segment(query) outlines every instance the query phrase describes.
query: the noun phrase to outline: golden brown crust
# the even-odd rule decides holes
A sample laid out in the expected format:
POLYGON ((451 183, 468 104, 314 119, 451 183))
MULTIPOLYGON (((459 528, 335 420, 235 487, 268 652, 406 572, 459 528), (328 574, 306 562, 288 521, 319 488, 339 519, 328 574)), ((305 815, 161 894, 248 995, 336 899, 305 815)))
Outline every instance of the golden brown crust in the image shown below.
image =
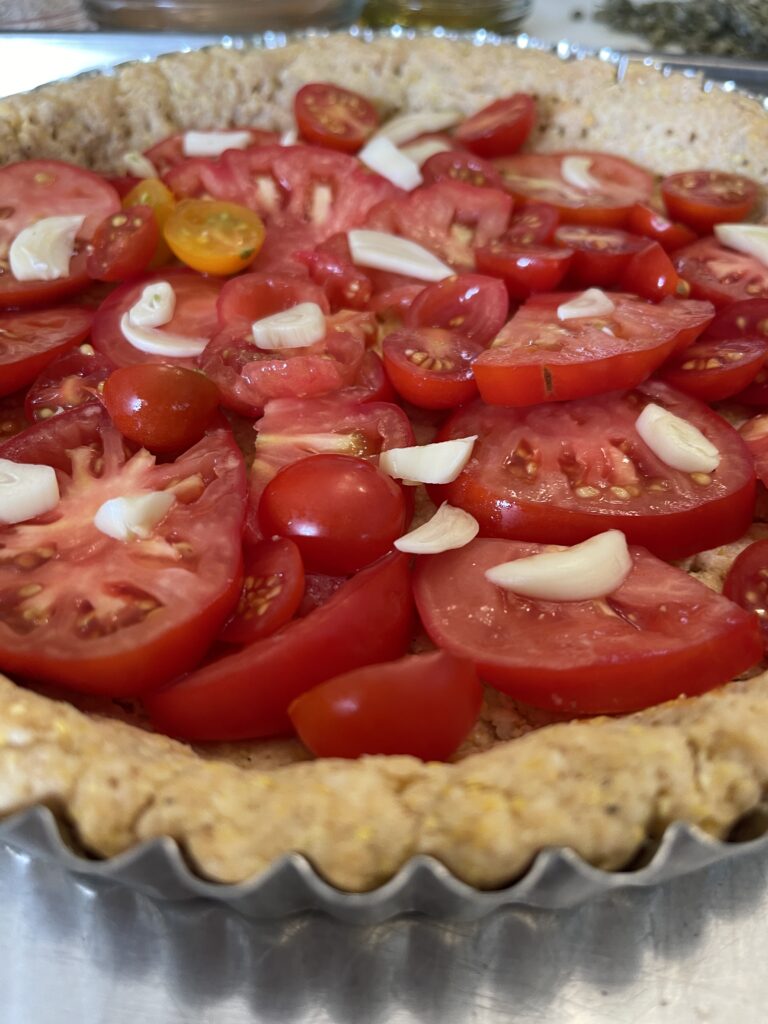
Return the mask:
MULTIPOLYGON (((499 886, 519 875, 543 846, 570 845, 592 864, 611 869, 626 864, 673 820, 688 821, 719 837, 763 799, 768 783, 768 673, 692 701, 681 700, 627 719, 554 725, 497 694, 487 700, 483 718, 462 751, 466 757, 455 765, 422 764, 408 757, 298 763, 308 756, 295 741, 211 746, 202 754, 114 718, 97 718, 0 678, 0 815, 42 802, 53 808, 88 853, 106 857, 154 836, 173 835, 202 876, 230 883, 257 875, 282 853, 300 851, 334 884, 356 892, 384 883, 414 853, 434 854, 465 881, 483 887, 499 886)), ((145 147, 176 128, 247 124, 284 129, 294 89, 307 80, 333 80, 367 94, 384 109, 476 109, 500 94, 521 90, 537 93, 542 118, 535 146, 546 149, 577 147, 619 152, 664 173, 697 164, 744 171, 768 183, 768 119, 758 103, 728 93, 703 94, 700 81, 633 67, 619 84, 613 65, 592 60, 564 63, 538 52, 433 40, 358 42, 341 37, 290 45, 280 50, 214 50, 125 67, 108 77, 91 77, 0 102, 0 157, 5 161, 36 156, 70 159, 105 170, 118 170, 123 152, 145 147)), ((716 588, 736 548, 693 559, 689 568, 716 588)))

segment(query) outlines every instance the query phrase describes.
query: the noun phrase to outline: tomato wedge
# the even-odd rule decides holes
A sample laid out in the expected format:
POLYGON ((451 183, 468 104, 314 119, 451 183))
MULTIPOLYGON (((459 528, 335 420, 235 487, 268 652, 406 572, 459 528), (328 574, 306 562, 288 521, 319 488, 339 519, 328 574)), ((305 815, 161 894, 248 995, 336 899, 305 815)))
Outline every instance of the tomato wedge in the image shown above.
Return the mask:
POLYGON ((678 272, 689 284, 694 297, 711 301, 717 308, 750 299, 768 299, 768 268, 753 257, 739 253, 721 246, 713 237, 707 237, 679 250, 674 254, 673 263, 678 272))
POLYGON ((768 538, 752 543, 741 552, 734 561, 724 582, 723 591, 725 596, 749 612, 756 613, 762 634, 764 648, 768 650, 768 538))
POLYGON ((191 740, 231 740, 289 734, 292 730, 287 711, 292 701, 317 684, 361 666, 394 659, 404 654, 410 638, 413 613, 408 557, 396 552, 365 569, 340 586, 324 604, 270 636, 198 669, 185 679, 145 699, 154 727, 163 733, 191 740))
POLYGON ((518 93, 508 97, 496 100, 460 124, 454 132, 455 139, 474 153, 484 157, 498 157, 514 153, 521 147, 532 131, 536 115, 535 99, 526 93, 518 93))
POLYGON ((294 115, 301 136, 311 143, 347 153, 356 153, 378 125, 379 119, 375 108, 367 99, 357 93, 334 84, 322 83, 311 83, 299 89, 294 99, 294 115))
POLYGON ((607 227, 568 224, 558 227, 555 233, 555 243, 572 252, 569 279, 574 284, 586 287, 609 288, 618 282, 633 256, 645 245, 644 240, 623 230, 607 227))
POLYGON ((557 602, 523 598, 489 583, 484 571, 505 562, 540 553, 543 546, 519 541, 481 538, 462 548, 420 560, 415 571, 414 590, 420 616, 432 640, 455 656, 473 661, 481 677, 515 698, 538 707, 575 715, 627 713, 684 695, 698 694, 728 681, 760 660, 763 648, 757 619, 688 575, 639 548, 631 548, 633 569, 620 587, 600 600, 557 602))
POLYGON ((712 170, 693 170, 670 175, 661 182, 661 192, 667 210, 671 217, 687 225, 700 234, 707 234, 717 223, 740 221, 746 218, 755 206, 759 191, 757 183, 742 175, 712 170))
POLYGON ((652 206, 642 203, 637 203, 631 209, 627 222, 628 229, 635 234, 643 236, 657 242, 669 253, 697 241, 697 234, 685 225, 670 220, 652 206))
POLYGON ((0 611, 0 666, 5 670, 87 692, 113 696, 132 696, 155 687, 197 664, 236 603, 241 583, 241 533, 245 504, 245 469, 230 430, 217 428, 175 462, 160 465, 143 449, 127 458, 122 439, 100 407, 90 404, 37 424, 0 447, 0 456, 15 461, 53 465, 57 470, 62 499, 54 510, 33 520, 2 528, 3 560, 0 611), (177 501, 147 539, 123 543, 98 531, 93 516, 105 500, 135 492, 173 490, 177 501))
POLYGON ((246 645, 269 636, 288 622, 298 610, 304 595, 305 573, 300 553, 295 543, 288 538, 271 538, 245 547, 244 582, 236 610, 219 635, 220 640, 230 644, 246 645))
POLYGON ((38 311, 30 310, 0 313, 0 396, 8 395, 32 383, 35 379, 53 359, 73 348, 88 335, 93 317, 91 311, 75 306, 63 306, 38 311))
POLYGON ((573 544, 609 528, 622 529, 630 543, 643 545, 661 558, 676 559, 739 539, 753 521, 755 482, 753 461, 740 435, 710 408, 656 380, 629 392, 617 392, 572 402, 515 409, 474 404, 455 412, 437 434, 440 440, 478 435, 470 462, 453 483, 428 489, 436 503, 445 500, 474 514, 484 534, 546 543, 573 544), (711 474, 690 474, 671 469, 646 446, 635 429, 636 418, 650 400, 694 424, 721 451, 721 465, 711 474))
POLYGON ((512 299, 524 300, 534 293, 554 290, 559 286, 569 269, 573 255, 570 249, 539 245, 524 245, 508 242, 505 236, 486 247, 475 250, 475 258, 478 271, 501 278, 506 286, 509 295, 512 299))

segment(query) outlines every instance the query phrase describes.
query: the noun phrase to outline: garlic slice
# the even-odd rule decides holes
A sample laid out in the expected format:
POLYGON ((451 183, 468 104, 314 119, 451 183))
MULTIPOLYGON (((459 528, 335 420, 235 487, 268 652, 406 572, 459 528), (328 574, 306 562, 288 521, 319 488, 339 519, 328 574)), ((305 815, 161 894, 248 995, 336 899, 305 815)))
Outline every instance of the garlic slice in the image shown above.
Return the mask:
POLYGON ((386 137, 380 136, 369 141, 358 154, 358 158, 369 168, 388 180, 394 185, 410 192, 424 181, 417 165, 410 157, 400 150, 386 137))
POLYGON ((379 470, 410 485, 419 483, 436 484, 443 484, 451 482, 457 478, 470 459, 477 435, 424 445, 388 449, 382 452, 379 458, 379 470))
POLYGON ((298 131, 295 126, 288 129, 280 135, 279 144, 281 146, 295 146, 298 142, 298 131))
POLYGON ((75 239, 85 220, 85 215, 62 215, 42 218, 22 230, 14 239, 9 248, 8 256, 11 273, 17 281, 51 281, 68 277, 75 239))
POLYGON ((0 458, 0 523, 7 524, 20 523, 49 511, 56 507, 60 498, 60 494, 55 470, 50 466, 15 462, 11 460, 0 458))
POLYGON ((421 142, 417 142, 401 147, 399 151, 409 157, 418 167, 422 167, 425 162, 431 157, 439 153, 452 151, 452 146, 446 142, 434 138, 432 139, 426 139, 421 142))
POLYGON ((134 539, 146 539, 150 537, 154 529, 175 503, 175 496, 167 491, 152 491, 117 497, 105 501, 96 512, 93 522, 98 530, 108 536, 121 541, 128 541, 134 539))
POLYGON ((228 149, 243 149, 251 144, 253 137, 250 131, 186 131, 182 137, 182 147, 183 155, 187 157, 215 157, 219 156, 228 149))
POLYGON ((454 275, 454 271, 426 249, 414 242, 389 233, 362 229, 348 231, 348 241, 353 262, 359 266, 394 272, 425 281, 438 281, 454 275))
POLYGON ((599 191, 603 190, 603 184, 589 172, 593 162, 591 157, 572 155, 563 158, 561 162, 561 176, 569 185, 584 191, 599 191))
POLYGON ((615 305, 608 295, 599 288, 590 288, 557 307, 557 318, 562 321, 586 317, 595 317, 609 315, 615 310, 615 305))
POLYGON ((721 460, 720 452, 699 429, 688 421, 671 413, 655 403, 649 403, 638 417, 635 424, 638 434, 659 459, 671 468, 690 473, 696 472, 709 473, 717 469, 721 460))
POLYGON ((120 320, 120 329, 123 336, 129 343, 139 350, 148 354, 165 356, 171 358, 189 358, 199 356, 208 344, 208 339, 203 337, 188 337, 150 327, 143 327, 133 324, 130 319, 130 313, 125 313, 120 320))
POLYGON ((439 132, 456 124, 464 117, 459 111, 420 111, 397 116, 386 123, 376 132, 374 138, 385 137, 397 146, 405 142, 409 142, 421 134, 439 132))
POLYGON ((714 234, 720 243, 732 249, 755 258, 768 267, 768 225, 747 223, 723 223, 714 225, 714 234))
POLYGON ((133 176, 143 179, 158 178, 159 176, 157 170, 151 161, 143 154, 135 150, 131 150, 126 152, 123 156, 123 165, 127 173, 133 176))
POLYGON ((486 579, 494 585, 524 597, 552 601, 579 601, 602 598, 618 589, 628 576, 633 565, 624 534, 617 530, 610 530, 571 547, 537 554, 494 566, 485 572, 486 579))
POLYGON ((307 347, 323 339, 326 333, 326 323, 324 314, 320 306, 311 302, 303 302, 289 309, 264 318, 252 324, 252 335, 254 343, 258 348, 265 350, 275 350, 307 347))
POLYGON ((145 287, 136 303, 128 310, 128 316, 131 324, 140 327, 160 327, 170 322, 174 314, 176 303, 176 296, 173 288, 169 282, 159 281, 145 287))
POLYGON ((416 529, 395 540, 394 547, 403 552, 417 554, 435 554, 462 547, 471 542, 479 533, 479 524, 473 516, 461 509, 444 502, 429 520, 416 529))

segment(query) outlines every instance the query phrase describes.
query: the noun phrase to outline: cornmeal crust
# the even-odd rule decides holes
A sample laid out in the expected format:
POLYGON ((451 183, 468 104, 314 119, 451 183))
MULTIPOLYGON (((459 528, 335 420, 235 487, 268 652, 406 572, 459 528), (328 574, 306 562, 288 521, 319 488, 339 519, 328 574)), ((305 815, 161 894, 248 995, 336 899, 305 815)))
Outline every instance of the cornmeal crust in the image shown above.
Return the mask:
MULTIPOLYGON (((43 802, 53 810, 88 854, 108 857, 154 836, 173 836, 201 876, 224 882, 248 880, 289 850, 304 853, 322 876, 342 889, 363 892, 388 880, 413 854, 434 854, 460 878, 479 887, 499 887, 522 873, 539 849, 568 845, 594 866, 615 870, 629 863, 674 820, 687 821, 718 837, 762 803, 768 786, 768 672, 700 698, 679 700, 628 718, 547 725, 551 719, 490 692, 480 721, 455 764, 427 764, 405 757, 312 761, 296 741, 213 745, 202 752, 149 732, 130 710, 81 700, 82 710, 0 678, 0 815, 43 802)), ((731 92, 702 92, 701 81, 631 64, 620 83, 613 65, 593 59, 565 62, 536 51, 450 40, 331 37, 270 50, 217 48, 124 67, 107 76, 91 76, 0 101, 0 162, 42 156, 71 160, 103 171, 119 171, 125 150, 142 149, 175 129, 246 125, 285 129, 294 91, 306 81, 333 80, 373 98, 383 111, 453 109, 470 114, 498 95, 525 90, 538 96, 540 120, 533 146, 538 149, 588 148, 619 153, 664 173, 699 165, 744 172, 768 185, 768 116, 757 102, 731 92)), ((744 542, 690 559, 686 567, 715 589, 744 542)), ((754 537, 767 531, 756 523, 754 537)))

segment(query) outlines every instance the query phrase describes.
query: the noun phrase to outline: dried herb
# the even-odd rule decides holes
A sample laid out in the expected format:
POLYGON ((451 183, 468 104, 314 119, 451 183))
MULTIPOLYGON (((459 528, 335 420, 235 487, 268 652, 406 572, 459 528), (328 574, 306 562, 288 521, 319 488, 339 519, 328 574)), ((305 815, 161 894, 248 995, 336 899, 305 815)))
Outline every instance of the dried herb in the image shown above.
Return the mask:
POLYGON ((594 17, 613 28, 647 38, 654 48, 661 49, 679 46, 689 53, 752 58, 759 60, 768 59, 768 2, 763 0, 695 0, 676 2, 672 0, 657 0, 645 3, 635 3, 630 0, 604 0, 594 17))

